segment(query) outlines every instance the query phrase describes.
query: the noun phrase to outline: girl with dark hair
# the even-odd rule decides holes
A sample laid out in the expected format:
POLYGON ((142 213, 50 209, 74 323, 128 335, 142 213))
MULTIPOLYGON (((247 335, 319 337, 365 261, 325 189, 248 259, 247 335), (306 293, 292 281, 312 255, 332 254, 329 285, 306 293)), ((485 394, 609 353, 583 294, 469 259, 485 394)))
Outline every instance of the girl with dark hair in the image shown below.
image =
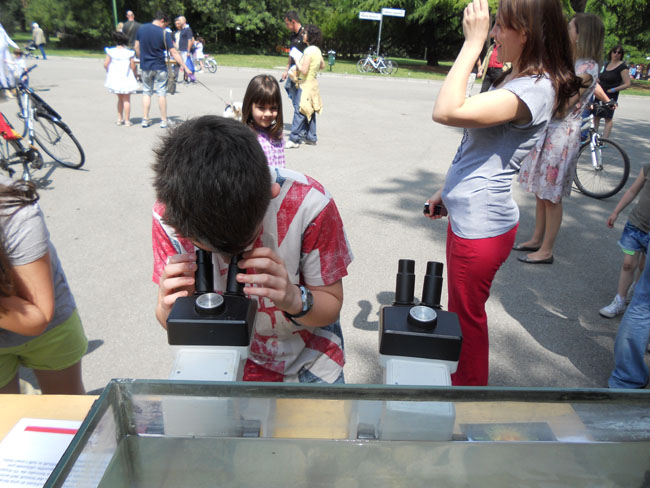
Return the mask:
MULTIPOLYGON (((609 51, 604 68, 600 74, 598 82, 600 86, 610 98, 616 101, 618 100, 619 92, 631 86, 631 80, 628 67, 623 61, 624 53, 624 49, 622 45, 617 45, 609 51)), ((594 113, 594 123, 596 130, 598 130, 601 116, 605 118, 605 127, 603 133, 603 138, 609 138, 613 125, 613 119, 614 109, 608 107, 600 103, 594 113)))
POLYGON ((137 88, 137 72, 134 59, 135 55, 135 51, 127 48, 128 40, 127 35, 121 32, 113 32, 112 37, 117 46, 110 48, 105 48, 106 56, 104 63, 104 67, 107 73, 105 83, 105 87, 111 92, 116 94, 118 98, 117 103, 117 107, 118 117, 116 125, 120 126, 124 125, 129 126, 133 125, 130 119, 130 95, 136 92, 137 88))
POLYGON ((322 32, 316 25, 306 25, 303 40, 307 45, 300 60, 297 64, 298 86, 299 90, 297 95, 300 101, 299 105, 301 118, 298 124, 294 124, 292 131, 286 144, 286 148, 297 148, 300 144, 301 134, 306 133, 304 142, 309 145, 316 145, 317 141, 316 126, 316 113, 322 113, 322 104, 317 77, 318 71, 324 69, 325 65, 320 46, 322 42, 322 32))
POLYGON ((465 8, 463 23, 465 42, 440 91, 433 112, 433 120, 446 125, 465 128, 462 141, 446 177, 445 185, 428 200, 431 210, 437 205, 441 212, 431 212, 428 217, 434 219, 449 215, 447 238, 448 309, 458 314, 463 336, 463 342, 457 371, 452 376, 453 385, 486 385, 488 381, 489 344, 485 306, 495 274, 512 249, 518 224, 519 210, 512 197, 511 182, 522 160, 541 138, 550 119, 578 89, 581 81, 574 74, 566 22, 563 16, 560 0, 500 0, 495 23, 491 33, 495 40, 500 63, 511 63, 511 69, 505 72, 487 92, 466 98, 465 93, 468 77, 488 35, 490 17, 488 0, 474 0, 465 8))
POLYGON ((269 75, 257 75, 249 83, 242 103, 242 120, 256 132, 258 140, 266 156, 268 165, 272 167, 285 167, 285 161, 283 132, 282 99, 279 85, 276 79, 269 75))
POLYGON ((605 29, 600 18, 596 15, 580 13, 574 16, 569 23, 568 28, 575 59, 575 72, 584 82, 580 95, 571 100, 570 106, 565 109, 566 116, 554 118, 549 124, 544 140, 530 152, 522 164, 519 180, 526 190, 536 195, 536 217, 534 233, 529 240, 513 247, 515 251, 532 251, 532 253, 518 258, 522 262, 533 264, 549 264, 553 262, 553 247, 562 222, 562 198, 570 195, 576 165, 580 147, 580 136, 582 121, 582 112, 591 99, 598 80, 599 65, 602 55, 605 29))
POLYGON ((0 228, 2 241, 0 247, 0 393, 20 393, 18 373, 20 365, 33 369, 43 394, 85 394, 81 371, 81 360, 87 349, 88 343, 84 333, 74 300, 55 250, 51 243, 41 210, 37 204, 38 197, 32 183, 0 177, 0 228))

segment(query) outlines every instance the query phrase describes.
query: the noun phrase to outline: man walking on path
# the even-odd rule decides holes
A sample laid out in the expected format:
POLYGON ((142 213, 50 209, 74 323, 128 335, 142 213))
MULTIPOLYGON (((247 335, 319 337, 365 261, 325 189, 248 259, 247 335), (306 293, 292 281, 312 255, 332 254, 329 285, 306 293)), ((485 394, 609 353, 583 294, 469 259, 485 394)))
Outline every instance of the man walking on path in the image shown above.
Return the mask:
POLYGON ((45 60, 47 59, 46 54, 44 50, 44 46, 46 41, 43 30, 39 26, 35 21, 32 25, 32 41, 34 46, 39 48, 41 52, 43 59, 45 60))
POLYGON ((130 10, 126 12, 127 21, 123 25, 122 31, 129 39, 128 43, 128 47, 132 50, 135 44, 136 36, 137 32, 141 25, 139 22, 135 21, 135 17, 133 11, 130 10))
POLYGON ((140 63, 142 72, 143 94, 143 113, 142 128, 151 126, 149 115, 151 100, 154 90, 158 96, 159 107, 161 116, 160 128, 166 128, 168 124, 167 117, 167 106, 166 99, 168 75, 166 61, 167 50, 184 71, 190 73, 179 53, 173 46, 171 35, 165 28, 169 22, 166 13, 158 11, 152 23, 142 25, 137 32, 135 46, 136 55, 140 58, 140 63))
MULTIPOLYGON (((299 108, 300 104, 299 89, 295 82, 290 78, 288 78, 288 71, 296 64, 290 53, 287 66, 281 77, 282 81, 286 80, 285 88, 294 108, 294 115, 292 123, 292 133, 298 126, 302 118, 299 108)), ((287 28, 291 31, 290 40, 290 50, 295 47, 302 53, 307 46, 303 39, 304 33, 304 29, 301 24, 297 12, 293 11, 289 11, 285 16, 284 21, 287 28)), ((305 133, 299 135, 304 138, 305 133)))

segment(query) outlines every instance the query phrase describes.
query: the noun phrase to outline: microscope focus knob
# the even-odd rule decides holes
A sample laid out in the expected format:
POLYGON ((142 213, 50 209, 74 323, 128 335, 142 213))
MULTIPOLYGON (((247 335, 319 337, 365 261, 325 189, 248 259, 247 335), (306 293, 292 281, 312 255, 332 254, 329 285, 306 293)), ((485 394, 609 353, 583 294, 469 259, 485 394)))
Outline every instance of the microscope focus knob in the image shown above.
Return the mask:
POLYGON ((432 308, 427 306, 420 305, 411 307, 407 320, 409 324, 420 328, 431 329, 435 328, 437 321, 437 312, 432 308))
POLYGON ((205 315, 212 315, 218 313, 222 311, 224 307, 224 299, 222 295, 215 293, 206 293, 201 295, 196 298, 195 307, 196 311, 200 314, 205 315))

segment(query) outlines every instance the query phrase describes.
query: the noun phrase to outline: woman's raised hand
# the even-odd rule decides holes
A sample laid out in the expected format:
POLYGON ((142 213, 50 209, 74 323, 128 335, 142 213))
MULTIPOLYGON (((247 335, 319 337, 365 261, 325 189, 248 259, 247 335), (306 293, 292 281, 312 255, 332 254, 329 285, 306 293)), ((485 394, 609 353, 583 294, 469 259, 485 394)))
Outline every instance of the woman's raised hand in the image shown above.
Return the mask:
POLYGON ((472 0, 467 6, 464 11, 463 26, 464 35, 467 42, 471 42, 484 43, 488 35, 490 23, 490 17, 488 0, 472 0))

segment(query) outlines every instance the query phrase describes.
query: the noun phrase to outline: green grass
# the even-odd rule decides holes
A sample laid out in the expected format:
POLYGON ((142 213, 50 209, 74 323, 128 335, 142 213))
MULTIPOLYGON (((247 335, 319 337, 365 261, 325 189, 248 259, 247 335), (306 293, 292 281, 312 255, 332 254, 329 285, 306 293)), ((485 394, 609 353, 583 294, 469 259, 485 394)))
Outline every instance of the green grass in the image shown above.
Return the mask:
MULTIPOLYGON (((86 57, 95 58, 101 58, 105 56, 104 51, 95 50, 75 49, 63 48, 59 47, 59 39, 55 37, 50 37, 49 41, 45 46, 45 51, 48 56, 86 57)), ((11 37, 21 48, 26 44, 30 43, 32 39, 31 33, 15 32, 11 37)), ((36 54, 40 56, 40 51, 36 49, 36 54)))
MULTIPOLYGON (((250 67, 268 69, 281 69, 287 66, 287 55, 249 55, 227 54, 215 54, 214 56, 218 63, 223 66, 242 67, 250 67)), ((390 58, 397 62, 399 66, 398 72, 390 76, 397 77, 427 79, 442 79, 452 63, 443 63, 443 66, 433 68, 426 66, 425 61, 413 60, 402 58, 390 58)), ((326 66, 325 71, 340 74, 351 74, 360 75, 356 68, 357 58, 351 60, 337 58, 333 67, 326 66)), ((389 76, 376 73, 369 73, 362 76, 389 76)))

